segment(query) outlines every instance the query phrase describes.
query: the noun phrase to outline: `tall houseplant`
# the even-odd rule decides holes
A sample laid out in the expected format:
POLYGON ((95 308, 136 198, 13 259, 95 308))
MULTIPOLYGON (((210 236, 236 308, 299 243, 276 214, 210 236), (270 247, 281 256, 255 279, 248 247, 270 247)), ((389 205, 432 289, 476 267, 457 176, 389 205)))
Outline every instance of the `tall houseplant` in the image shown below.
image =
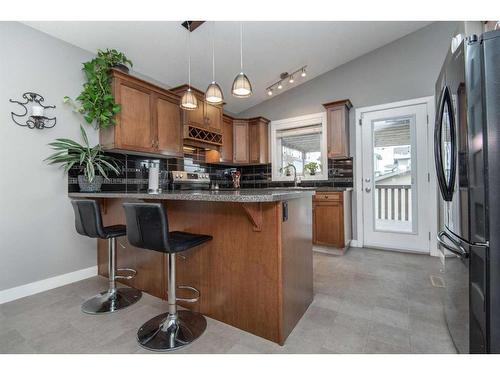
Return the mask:
POLYGON ((86 81, 80 94, 74 101, 67 96, 64 97, 64 102, 72 104, 77 112, 81 113, 88 124, 94 123, 96 129, 102 128, 106 128, 115 124, 114 116, 121 111, 120 105, 114 102, 112 93, 110 69, 114 67, 124 70, 128 70, 127 65, 133 66, 132 62, 122 53, 114 49, 98 50, 96 57, 88 62, 83 63, 83 70, 86 77, 86 81), (79 105, 75 103, 79 101, 79 105))
POLYGON ((80 144, 77 142, 69 139, 59 138, 49 144, 55 152, 44 160, 51 164, 61 164, 64 168, 66 174, 73 166, 78 165, 83 170, 83 174, 78 175, 78 181, 81 191, 88 192, 93 192, 100 191, 101 186, 104 178, 108 178, 107 172, 111 171, 117 174, 119 173, 118 166, 115 160, 111 157, 104 154, 100 145, 90 147, 88 138, 84 129, 80 124, 81 135, 84 143, 80 144))

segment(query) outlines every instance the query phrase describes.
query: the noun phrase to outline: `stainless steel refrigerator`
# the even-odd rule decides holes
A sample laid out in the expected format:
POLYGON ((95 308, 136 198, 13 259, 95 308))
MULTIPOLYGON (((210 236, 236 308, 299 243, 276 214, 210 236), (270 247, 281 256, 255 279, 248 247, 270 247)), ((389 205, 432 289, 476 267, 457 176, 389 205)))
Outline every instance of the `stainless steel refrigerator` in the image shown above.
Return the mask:
POLYGON ((442 202, 442 227, 437 238, 444 256, 445 295, 444 300, 446 322, 456 348, 461 353, 500 353, 500 30, 466 38, 454 52, 449 51, 436 84, 435 164, 442 202))

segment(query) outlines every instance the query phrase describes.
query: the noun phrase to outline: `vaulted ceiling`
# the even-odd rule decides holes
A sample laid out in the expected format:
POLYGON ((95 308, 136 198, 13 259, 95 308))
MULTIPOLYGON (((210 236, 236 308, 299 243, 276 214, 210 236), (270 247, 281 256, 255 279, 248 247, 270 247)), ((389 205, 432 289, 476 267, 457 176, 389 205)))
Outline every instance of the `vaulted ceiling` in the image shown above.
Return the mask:
MULTIPOLYGON (((279 79, 280 72, 289 72, 308 64, 307 77, 297 79, 292 87, 302 83, 358 57, 426 26, 430 22, 346 22, 342 21, 322 22, 243 22, 243 58, 244 70, 253 85, 254 93, 250 98, 240 99, 230 96, 230 90, 233 79, 240 70, 239 22, 205 22, 191 34, 192 86, 204 90, 212 79, 212 30, 215 30, 216 78, 224 92, 227 110, 236 114, 260 103, 268 98, 265 88, 279 79)), ((181 22, 167 21, 146 22, 126 21, 80 21, 76 22, 32 21, 25 24, 60 39, 94 53, 99 48, 113 48, 123 51, 134 63, 134 70, 171 87, 187 83, 187 30, 181 26, 181 22)))

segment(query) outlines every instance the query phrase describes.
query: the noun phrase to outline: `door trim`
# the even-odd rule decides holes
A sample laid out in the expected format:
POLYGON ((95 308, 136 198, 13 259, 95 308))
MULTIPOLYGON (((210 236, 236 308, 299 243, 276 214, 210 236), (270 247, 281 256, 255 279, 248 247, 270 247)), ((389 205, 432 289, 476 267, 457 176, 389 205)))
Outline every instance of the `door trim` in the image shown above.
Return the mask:
POLYGON ((433 192, 430 196, 431 204, 428 205, 429 209, 427 213, 434 223, 430 228, 430 242, 429 247, 431 256, 439 256, 437 240, 437 234, 439 226, 438 217, 438 193, 436 175, 434 164, 434 129, 435 109, 434 96, 428 96, 407 100, 371 106, 356 108, 355 113, 355 154, 354 177, 354 188, 356 200, 356 243, 359 248, 364 246, 363 220, 362 169, 362 159, 363 155, 361 129, 361 120, 364 113, 414 105, 425 104, 427 108, 428 119, 427 134, 427 140, 428 154, 427 158, 429 177, 429 192, 433 192), (434 210, 430 209, 434 206, 434 210))

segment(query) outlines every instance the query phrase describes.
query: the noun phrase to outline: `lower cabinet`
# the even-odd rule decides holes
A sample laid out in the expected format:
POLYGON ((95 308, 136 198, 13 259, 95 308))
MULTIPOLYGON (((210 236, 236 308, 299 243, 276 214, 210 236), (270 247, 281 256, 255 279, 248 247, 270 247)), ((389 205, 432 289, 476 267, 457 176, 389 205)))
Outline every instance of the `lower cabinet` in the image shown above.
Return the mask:
POLYGON ((343 192, 317 192, 313 197, 313 243, 317 245, 326 246, 344 250, 348 247, 351 239, 351 201, 350 190, 343 192))

